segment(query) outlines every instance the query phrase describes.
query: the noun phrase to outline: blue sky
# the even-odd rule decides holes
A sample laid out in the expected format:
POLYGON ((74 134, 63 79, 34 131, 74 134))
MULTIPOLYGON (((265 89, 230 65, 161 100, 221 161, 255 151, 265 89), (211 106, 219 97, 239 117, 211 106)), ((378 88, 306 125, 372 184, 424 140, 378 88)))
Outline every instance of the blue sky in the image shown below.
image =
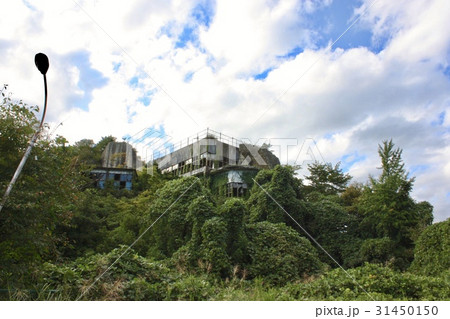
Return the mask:
POLYGON ((75 65, 80 69, 79 75, 79 79, 77 85, 78 89, 84 92, 82 96, 75 96, 71 103, 73 107, 77 107, 83 110, 87 111, 89 104, 92 100, 92 91, 100 88, 104 86, 108 83, 108 79, 104 77, 102 73, 95 69, 91 64, 89 60, 89 51, 77 51, 69 54, 64 57, 65 61, 63 62, 68 65, 75 65))
MULTIPOLYGON (((416 178, 414 196, 419 200, 428 200, 434 205, 436 218, 440 220, 450 215, 450 163, 450 33, 450 2, 446 0, 360 0, 356 1, 318 0, 260 0, 118 1, 95 0, 50 2, 45 0, 8 1, 2 8, 8 12, 0 22, 0 71, 1 82, 8 83, 13 96, 30 104, 42 103, 42 79, 34 67, 34 53, 43 52, 50 57, 48 124, 72 142, 85 138, 97 140, 109 134, 119 137, 132 136, 144 128, 158 131, 160 143, 170 145, 208 127, 235 137, 252 140, 273 139, 296 139, 292 154, 293 158, 305 141, 313 141, 325 161, 338 163, 359 182, 379 173, 378 144, 391 137, 402 150, 407 168, 416 178), (344 34, 345 30, 356 20, 355 24, 344 34)), ((133 140, 141 155, 150 151, 151 140, 133 140)))

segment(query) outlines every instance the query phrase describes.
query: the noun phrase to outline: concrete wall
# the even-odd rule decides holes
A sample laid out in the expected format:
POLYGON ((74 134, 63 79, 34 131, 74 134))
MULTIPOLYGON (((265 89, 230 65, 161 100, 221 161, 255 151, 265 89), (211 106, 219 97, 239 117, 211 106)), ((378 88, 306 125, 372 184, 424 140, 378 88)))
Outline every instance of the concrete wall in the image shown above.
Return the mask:
POLYGON ((106 147, 102 155, 102 167, 115 168, 117 167, 122 168, 137 169, 137 156, 136 152, 131 145, 125 142, 110 142, 106 147))
POLYGON ((156 160, 158 167, 161 171, 180 163, 190 161, 195 164, 195 162, 203 158, 207 158, 208 160, 213 162, 226 160, 228 164, 234 165, 238 163, 239 157, 239 152, 238 148, 219 141, 213 138, 204 138, 184 147, 156 160))

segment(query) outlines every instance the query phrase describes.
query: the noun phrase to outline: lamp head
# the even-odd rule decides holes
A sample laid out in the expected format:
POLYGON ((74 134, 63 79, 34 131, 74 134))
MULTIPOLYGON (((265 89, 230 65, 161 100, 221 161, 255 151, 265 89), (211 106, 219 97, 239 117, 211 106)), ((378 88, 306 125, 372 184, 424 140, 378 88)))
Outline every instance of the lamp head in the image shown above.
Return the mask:
POLYGON ((40 72, 44 75, 46 74, 49 67, 49 62, 48 58, 45 54, 41 53, 39 53, 35 55, 35 62, 36 66, 40 72))

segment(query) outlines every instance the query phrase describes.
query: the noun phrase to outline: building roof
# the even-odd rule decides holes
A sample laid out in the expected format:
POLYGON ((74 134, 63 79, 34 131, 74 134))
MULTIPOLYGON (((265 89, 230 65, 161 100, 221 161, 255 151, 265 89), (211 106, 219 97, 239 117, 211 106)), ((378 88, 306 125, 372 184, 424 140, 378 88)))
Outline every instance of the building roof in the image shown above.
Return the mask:
POLYGON ((280 163, 277 157, 270 152, 267 147, 262 147, 243 143, 239 140, 209 129, 207 129, 194 136, 186 139, 179 143, 169 152, 155 160, 159 168, 163 173, 175 171, 177 175, 182 175, 186 176, 212 172, 229 166, 231 170, 234 166, 244 167, 251 167, 259 169, 264 168, 270 168, 280 163))

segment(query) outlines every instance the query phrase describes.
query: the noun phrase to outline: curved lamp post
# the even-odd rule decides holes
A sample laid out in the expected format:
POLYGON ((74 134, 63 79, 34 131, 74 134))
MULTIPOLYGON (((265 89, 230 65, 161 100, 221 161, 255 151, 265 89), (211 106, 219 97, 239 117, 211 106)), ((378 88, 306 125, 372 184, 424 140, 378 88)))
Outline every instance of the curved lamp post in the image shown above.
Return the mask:
POLYGON ((46 114, 47 104, 47 85, 46 74, 48 70, 49 66, 49 61, 47 56, 43 53, 39 53, 35 55, 35 64, 39 71, 43 74, 44 80, 44 107, 41 121, 39 126, 37 130, 34 134, 26 151, 15 173, 6 190, 2 200, 0 204, 0 213, 3 208, 15 183, 17 180, 34 146, 43 126, 44 120, 46 114))

